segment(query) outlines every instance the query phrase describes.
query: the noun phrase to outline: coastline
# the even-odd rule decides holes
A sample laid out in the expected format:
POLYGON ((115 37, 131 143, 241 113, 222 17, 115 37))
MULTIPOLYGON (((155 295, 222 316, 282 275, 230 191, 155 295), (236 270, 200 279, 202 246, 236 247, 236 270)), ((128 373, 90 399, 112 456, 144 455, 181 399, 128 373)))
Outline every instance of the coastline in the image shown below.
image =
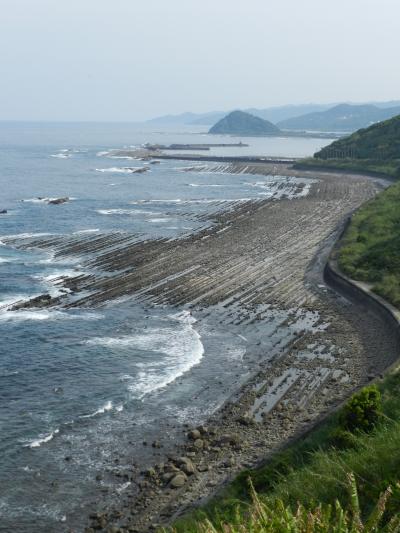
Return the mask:
POLYGON ((187 433, 194 428, 176 428, 175 434, 181 432, 171 444, 162 433, 152 445, 153 459, 141 465, 142 469, 120 470, 118 476, 130 484, 115 506, 105 508, 101 502, 93 514, 87 531, 115 528, 119 531, 147 531, 159 524, 166 524, 193 505, 198 505, 231 479, 243 468, 255 466, 293 439, 297 438, 332 411, 356 388, 363 385, 387 366, 395 348, 385 341, 383 331, 372 316, 359 318, 353 308, 327 289, 322 276, 326 258, 342 230, 344 220, 361 204, 373 196, 386 182, 359 176, 330 173, 321 176, 313 172, 298 172, 283 164, 235 164, 231 173, 276 174, 315 179, 303 195, 301 185, 298 197, 244 202, 222 207, 211 216, 214 224, 180 239, 139 242, 123 236, 74 236, 69 244, 53 238, 37 238, 32 245, 57 253, 87 255, 95 268, 90 275, 61 280, 65 289, 72 291, 73 299, 66 295, 56 301, 44 301, 44 306, 58 305, 62 308, 97 307, 122 297, 136 298, 150 306, 185 307, 197 319, 217 320, 222 328, 234 323, 239 328, 253 326, 260 332, 261 340, 251 339, 247 347, 247 355, 262 362, 252 367, 253 374, 202 426, 199 439, 187 439, 187 433), (288 345, 280 345, 277 339, 272 351, 262 339, 273 314, 283 312, 285 317, 280 330, 293 334, 288 345), (187 470, 182 488, 172 488, 170 474, 183 472, 187 470), (383 346, 388 359, 378 361, 383 346), (296 321, 305 325, 296 330, 293 325, 296 321), (92 251, 100 251, 93 260, 92 251), (101 268, 109 274, 102 277, 101 268))
MULTIPOLYGON (((92 527, 112 524, 124 531, 140 532, 154 529, 160 525, 166 525, 194 506, 200 505, 232 479, 241 469, 255 466, 266 460, 270 455, 307 432, 338 407, 355 390, 364 385, 385 370, 396 353, 396 346, 389 342, 388 358, 379 365, 378 361, 385 325, 377 323, 375 316, 357 318, 353 305, 342 301, 339 296, 327 290, 323 280, 324 268, 332 247, 343 231, 343 219, 341 219, 328 237, 319 243, 318 250, 306 268, 304 284, 316 299, 311 307, 318 307, 321 314, 328 315, 331 322, 327 329, 332 336, 337 347, 347 352, 347 358, 343 358, 339 366, 346 369, 350 377, 348 381, 340 379, 340 373, 318 383, 315 388, 313 400, 305 408, 292 401, 305 391, 297 390, 295 382, 290 384, 281 397, 262 417, 262 422, 255 422, 249 414, 253 404, 264 395, 268 404, 268 388, 274 387, 274 381, 287 371, 299 366, 295 360, 299 353, 307 349, 316 338, 315 334, 300 335, 282 355, 277 357, 272 368, 270 362, 254 376, 210 418, 193 440, 193 433, 189 433, 189 439, 177 444, 175 453, 169 455, 169 459, 143 472, 143 476, 138 483, 138 493, 121 502, 120 509, 92 514, 92 527), (190 467, 182 488, 172 488, 166 479, 171 480, 171 472, 179 473, 186 470, 189 463, 190 467), (202 444, 197 447, 196 440, 201 440, 202 444), (376 333, 381 329, 381 339, 376 333)), ((312 366, 306 364, 304 369, 307 373, 312 366)))

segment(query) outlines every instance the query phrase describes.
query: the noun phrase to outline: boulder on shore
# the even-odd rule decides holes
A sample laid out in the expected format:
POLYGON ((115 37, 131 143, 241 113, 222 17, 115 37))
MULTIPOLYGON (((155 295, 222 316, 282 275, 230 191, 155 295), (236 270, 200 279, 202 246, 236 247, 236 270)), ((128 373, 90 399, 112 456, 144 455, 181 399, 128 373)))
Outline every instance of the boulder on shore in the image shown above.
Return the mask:
POLYGON ((173 488, 179 488, 183 486, 186 482, 187 479, 185 474, 181 473, 173 477, 170 482, 170 486, 173 488))

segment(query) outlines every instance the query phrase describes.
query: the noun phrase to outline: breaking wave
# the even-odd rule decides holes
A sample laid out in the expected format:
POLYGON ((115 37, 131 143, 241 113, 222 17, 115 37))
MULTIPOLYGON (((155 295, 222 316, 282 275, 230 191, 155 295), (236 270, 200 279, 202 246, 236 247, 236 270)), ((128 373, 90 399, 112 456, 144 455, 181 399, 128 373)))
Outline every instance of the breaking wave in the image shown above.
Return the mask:
POLYGON ((135 367, 140 369, 135 378, 125 374, 120 380, 127 383, 128 390, 136 397, 141 398, 148 394, 165 387, 187 372, 194 366, 199 364, 204 354, 204 349, 200 335, 194 327, 196 319, 187 311, 173 315, 169 318, 177 323, 177 327, 171 326, 159 328, 152 328, 138 334, 119 337, 99 337, 88 340, 86 344, 96 346, 101 346, 115 350, 125 349, 138 350, 149 353, 163 354, 145 363, 136 363, 135 367))

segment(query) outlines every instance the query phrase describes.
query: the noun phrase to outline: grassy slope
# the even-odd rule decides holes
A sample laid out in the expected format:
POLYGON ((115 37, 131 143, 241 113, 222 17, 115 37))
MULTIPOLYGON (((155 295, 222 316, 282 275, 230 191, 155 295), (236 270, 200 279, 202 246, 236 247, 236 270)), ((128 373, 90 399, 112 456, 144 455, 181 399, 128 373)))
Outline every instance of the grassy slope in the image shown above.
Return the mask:
POLYGON ((344 237, 339 254, 339 266, 346 274, 355 279, 372 283, 374 291, 382 296, 396 306, 400 308, 400 183, 396 183, 367 204, 354 215, 351 223, 344 237))
POLYGON ((273 506, 278 499, 294 511, 299 503, 312 510, 319 504, 333 504, 337 498, 345 508, 350 505, 350 497, 347 488, 347 474, 353 472, 357 481, 361 509, 363 514, 369 514, 380 494, 391 484, 393 493, 388 506, 388 515, 400 514, 400 489, 396 484, 400 477, 400 401, 400 373, 396 372, 384 379, 379 385, 382 396, 382 411, 384 415, 381 421, 372 433, 362 433, 355 435, 350 445, 338 447, 334 436, 340 424, 340 413, 332 416, 325 423, 302 440, 297 442, 275 456, 272 461, 257 470, 243 472, 221 495, 206 506, 175 524, 175 531, 182 533, 198 533, 200 523, 206 518, 210 519, 218 531, 222 531, 221 523, 237 523, 237 510, 241 517, 248 510, 251 497, 248 480, 250 477, 261 501, 273 506))

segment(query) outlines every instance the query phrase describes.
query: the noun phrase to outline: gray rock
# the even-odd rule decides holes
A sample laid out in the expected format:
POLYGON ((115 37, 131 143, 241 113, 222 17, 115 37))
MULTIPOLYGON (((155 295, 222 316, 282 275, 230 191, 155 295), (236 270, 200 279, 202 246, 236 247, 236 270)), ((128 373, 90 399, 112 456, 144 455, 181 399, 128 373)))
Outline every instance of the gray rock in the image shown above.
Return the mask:
POLYGON ((193 463, 189 458, 183 457, 181 462, 180 465, 181 470, 186 474, 191 475, 195 473, 195 467, 193 463))
POLYGON ((69 197, 62 197, 64 198, 59 198, 51 200, 48 201, 48 204, 53 205, 59 205, 65 203, 69 201, 69 197))
POLYGON ((179 488, 183 486, 186 482, 187 479, 185 474, 181 473, 173 477, 170 482, 170 486, 173 488, 179 488))
POLYGON ((199 430, 197 429, 193 430, 188 433, 188 438, 195 441, 201 437, 201 434, 199 430))
POLYGON ((193 446, 198 450, 199 450, 203 449, 204 445, 204 441, 201 439, 199 438, 194 441, 193 446))
POLYGON ((223 434, 218 440, 218 444, 223 445, 236 445, 240 443, 239 439, 236 435, 232 434, 223 434))
POLYGON ((171 473, 176 473, 180 471, 175 465, 167 463, 164 467, 164 471, 167 473, 173 472, 171 473))
POLYGON ((173 478, 177 475, 176 474, 175 472, 171 472, 163 474, 162 478, 163 482, 167 483, 173 478))

